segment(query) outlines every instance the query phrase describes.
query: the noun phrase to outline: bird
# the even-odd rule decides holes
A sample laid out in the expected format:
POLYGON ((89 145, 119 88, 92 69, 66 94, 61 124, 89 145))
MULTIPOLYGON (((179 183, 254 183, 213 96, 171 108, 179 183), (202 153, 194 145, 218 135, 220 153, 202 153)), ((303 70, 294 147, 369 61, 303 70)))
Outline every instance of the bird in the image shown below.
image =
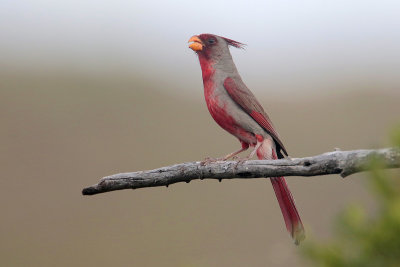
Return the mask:
MULTIPOLYGON (((189 46, 197 55, 201 66, 205 100, 210 114, 218 125, 238 139, 241 144, 240 149, 214 161, 220 160, 224 161, 235 157, 240 153, 246 151, 250 146, 252 150, 248 156, 240 160, 242 162, 252 158, 256 154, 258 159, 277 160, 289 155, 269 117, 259 102, 242 80, 232 58, 229 47, 244 48, 245 44, 213 34, 205 33, 193 36, 188 40, 189 46)), ((305 239, 305 231, 293 197, 288 187, 284 177, 271 177, 270 179, 284 219, 287 230, 297 245, 305 239)), ((209 157, 204 161, 210 161, 209 157)))

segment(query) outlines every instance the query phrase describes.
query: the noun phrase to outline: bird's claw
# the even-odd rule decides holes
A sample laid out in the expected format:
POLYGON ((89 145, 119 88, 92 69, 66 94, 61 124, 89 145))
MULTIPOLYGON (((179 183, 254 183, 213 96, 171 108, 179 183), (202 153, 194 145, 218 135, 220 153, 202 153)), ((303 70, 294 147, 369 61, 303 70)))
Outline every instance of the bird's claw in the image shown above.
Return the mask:
POLYGON ((246 157, 242 158, 237 158, 235 166, 236 169, 237 167, 250 159, 249 157, 246 157))
POLYGON ((200 165, 203 166, 208 165, 208 164, 220 161, 222 161, 225 159, 221 158, 215 158, 207 157, 202 161, 201 160, 200 165))

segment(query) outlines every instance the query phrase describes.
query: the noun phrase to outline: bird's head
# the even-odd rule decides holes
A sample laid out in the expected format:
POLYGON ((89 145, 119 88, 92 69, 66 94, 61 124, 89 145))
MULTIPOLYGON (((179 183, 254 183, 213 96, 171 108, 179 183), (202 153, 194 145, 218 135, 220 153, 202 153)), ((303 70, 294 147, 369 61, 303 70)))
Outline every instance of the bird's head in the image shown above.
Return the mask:
POLYGON ((218 61, 225 56, 229 56, 230 58, 229 45, 238 48, 244 48, 245 45, 239 42, 230 39, 215 35, 211 34, 201 34, 192 36, 189 40, 189 48, 196 52, 199 56, 204 57, 207 59, 210 59, 214 61, 218 61))

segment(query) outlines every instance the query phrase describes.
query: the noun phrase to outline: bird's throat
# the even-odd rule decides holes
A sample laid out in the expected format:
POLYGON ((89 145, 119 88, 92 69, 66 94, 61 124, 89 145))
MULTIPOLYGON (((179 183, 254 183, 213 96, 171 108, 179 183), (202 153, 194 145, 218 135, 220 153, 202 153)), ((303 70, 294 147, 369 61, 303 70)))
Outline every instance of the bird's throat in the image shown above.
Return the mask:
POLYGON ((204 84, 208 81, 211 80, 212 77, 215 72, 215 68, 214 67, 215 63, 213 61, 202 56, 199 56, 200 65, 201 67, 203 80, 204 84))

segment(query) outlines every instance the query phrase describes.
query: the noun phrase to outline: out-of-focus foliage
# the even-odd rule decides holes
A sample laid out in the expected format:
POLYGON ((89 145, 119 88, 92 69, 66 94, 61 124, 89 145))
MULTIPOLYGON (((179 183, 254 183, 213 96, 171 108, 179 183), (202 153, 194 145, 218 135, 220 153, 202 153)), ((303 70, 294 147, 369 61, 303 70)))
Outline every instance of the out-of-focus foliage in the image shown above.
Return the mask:
MULTIPOLYGON (((366 213, 365 209, 358 205, 352 205, 346 209, 339 215, 335 224, 334 237, 330 240, 326 242, 310 241, 305 243, 302 251, 305 258, 309 259, 312 265, 319 266, 400 266, 400 173, 398 170, 394 171, 390 171, 379 169, 379 162, 375 161, 371 163, 376 166, 372 172, 368 173, 368 178, 371 194, 377 202, 377 211, 369 217, 366 213)), ((395 146, 400 147, 400 126, 392 133, 392 139, 395 146)))

